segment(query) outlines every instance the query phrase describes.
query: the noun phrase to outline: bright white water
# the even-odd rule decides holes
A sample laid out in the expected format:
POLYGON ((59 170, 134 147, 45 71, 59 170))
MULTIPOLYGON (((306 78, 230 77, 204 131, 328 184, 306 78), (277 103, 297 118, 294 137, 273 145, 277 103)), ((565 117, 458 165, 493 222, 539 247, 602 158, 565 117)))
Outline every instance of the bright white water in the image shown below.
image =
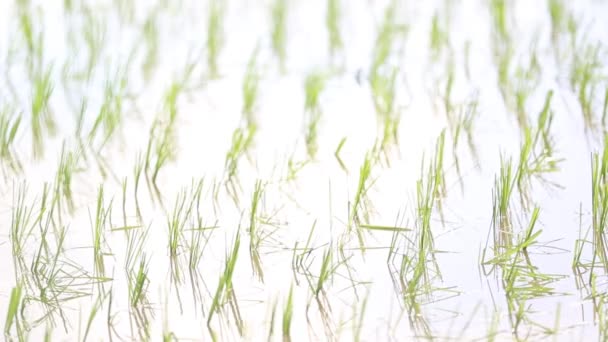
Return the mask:
MULTIPOLYGON (((79 151, 76 129, 81 105, 86 99, 82 136, 91 131, 109 87, 116 90, 115 75, 125 74, 128 98, 123 99, 120 124, 102 150, 105 178, 88 147, 71 182, 75 206, 72 213, 63 208, 61 222, 57 218, 47 238, 51 246, 57 245, 54 230, 64 226, 67 233, 60 259, 59 283, 65 286, 50 317, 36 321, 51 310, 35 300, 42 294, 25 285, 20 320, 31 331, 28 339, 37 340, 49 329, 56 340, 82 340, 92 308, 100 297, 103 301, 87 337, 92 340, 142 339, 145 334, 135 323, 136 310, 130 307, 128 278, 125 269, 128 245, 126 225, 133 236, 147 232, 147 238, 141 250, 148 263, 146 312, 150 339, 157 340, 170 332, 179 340, 210 340, 212 330, 220 340, 260 340, 268 337, 276 304, 273 340, 280 340, 283 309, 293 284, 292 340, 360 339, 367 340, 405 340, 426 335, 441 339, 486 339, 495 318, 499 340, 552 337, 562 340, 598 339, 600 328, 587 292, 578 286, 571 266, 575 242, 591 223, 591 152, 599 150, 600 135, 586 132, 576 93, 570 88, 571 53, 565 33, 559 55, 552 44, 550 16, 544 1, 509 1, 509 32, 516 46, 509 76, 535 52, 542 71, 524 107, 534 123, 549 90, 553 90, 553 134, 560 170, 546 176, 561 187, 533 185, 532 200, 540 207, 538 244, 530 249, 530 258, 538 273, 564 276, 549 284, 552 293, 525 301, 526 315, 520 327, 512 324, 499 270, 487 275, 480 263, 492 222, 492 193, 502 158, 518 159, 521 134, 515 116, 505 105, 497 84, 489 1, 397 1, 396 22, 407 27, 406 34, 398 36, 387 65, 398 68, 395 105, 400 116, 399 143, 388 150, 388 161, 374 163, 368 192, 370 225, 414 228, 410 233, 364 230, 364 254, 349 221, 362 163, 381 132, 368 80, 376 36, 384 17, 385 1, 341 1, 340 28, 345 47, 333 58, 329 57, 325 21, 326 1, 288 0, 286 69, 282 74, 271 47, 271 3, 251 0, 225 1, 222 45, 216 79, 207 78, 207 1, 114 1, 74 2, 71 13, 61 1, 33 1, 28 6, 34 34, 43 37, 43 67, 50 69, 53 86, 50 107, 58 126, 55 136, 44 136, 44 158, 36 159, 32 156, 31 103, 32 84, 28 76, 27 47, 19 26, 19 8, 13 1, 0 2, 0 104, 10 116, 21 113, 24 118, 14 145, 24 172, 11 172, 5 163, 0 188, 0 310, 0 316, 7 312, 11 291, 18 281, 36 278, 31 272, 41 245, 41 225, 36 225, 25 242, 26 275, 17 280, 11 230, 19 185, 27 184, 26 204, 34 207, 33 218, 38 215, 44 184, 54 182, 64 142, 68 151, 79 151), (416 188, 423 162, 434 157, 436 140, 446 128, 444 159, 447 195, 433 212, 431 224, 439 276, 431 279, 432 292, 415 297, 421 312, 412 315, 397 273, 418 227, 416 188), (183 74, 187 64, 195 66, 184 91, 177 97, 176 158, 160 170, 158 181, 162 206, 142 174, 138 194, 142 220, 138 218, 134 193, 134 169, 140 156, 144 156, 155 117, 166 118, 165 93, 183 74), (255 46, 261 78, 255 116, 259 124, 253 148, 239 160, 237 202, 227 193, 225 161, 234 130, 242 123, 242 81, 255 46), (196 224, 189 219, 178 243, 179 280, 173 279, 167 228, 179 192, 204 179, 200 210, 206 243, 196 274, 188 270, 188 251, 196 224), (453 104, 478 99, 478 114, 471 134, 479 157, 475 161, 463 138, 456 150, 461 172, 456 171, 452 140, 443 103, 449 54, 454 62, 453 104), (321 116, 317 157, 291 178, 289 165, 308 160, 305 139, 304 80, 313 70, 330 73, 320 99, 321 116), (229 302, 223 305, 207 324, 214 295, 238 231, 242 240, 232 281, 243 327, 240 333, 229 302), (102 184, 110 221, 103 230, 102 248, 106 281, 97 286, 90 279, 94 277, 93 226, 98 190, 102 184), (249 233, 251 201, 257 179, 265 186, 256 221, 264 238, 259 247, 263 281, 254 275, 249 233), (449 47, 436 63, 430 57, 429 39, 433 14, 449 20, 449 47), (148 18, 154 18, 158 36, 158 62, 149 81, 143 78, 142 64, 148 48, 141 29, 148 18), (325 252, 331 251, 334 273, 316 300, 302 271, 308 266, 315 286, 325 252), (93 26, 103 39, 99 57, 89 78, 77 78, 90 61, 85 35, 93 26), (334 151, 345 138, 340 154, 348 172, 341 168, 334 151), (387 262, 394 238, 396 256, 387 262), (554 325, 559 316, 556 335, 546 334, 554 325), (132 16, 118 8, 133 5, 132 16), (123 201, 122 182, 126 179, 126 197, 123 201), (304 255, 300 267, 293 255, 304 255), (309 251, 304 250, 310 235, 309 251)), ((580 37, 590 44, 605 43, 608 36, 608 2, 588 0, 565 5, 580 23, 580 37)), ((523 232, 531 214, 514 204, 515 232, 523 232)), ((598 87, 594 107, 599 118, 604 88, 598 87)), ((605 52, 602 47, 603 79, 598 83, 606 87, 605 52)), ((92 146, 102 146, 98 135, 92 146)), ((592 258, 586 248, 583 259, 592 258)))

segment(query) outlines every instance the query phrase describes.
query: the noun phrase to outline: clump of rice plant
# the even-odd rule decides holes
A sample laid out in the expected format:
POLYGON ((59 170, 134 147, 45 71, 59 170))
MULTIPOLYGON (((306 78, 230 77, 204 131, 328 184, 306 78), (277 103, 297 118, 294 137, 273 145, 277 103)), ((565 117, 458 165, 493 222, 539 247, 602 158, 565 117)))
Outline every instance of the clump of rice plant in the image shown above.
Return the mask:
MULTIPOLYGON (((429 300, 437 301, 449 298, 458 294, 457 290, 452 287, 438 287, 436 283, 442 280, 441 271, 436 257, 435 238, 432 227, 432 217, 436 211, 439 200, 436 196, 442 192, 443 174, 439 161, 441 157, 434 156, 428 164, 423 160, 421 168, 421 175, 416 184, 416 200, 415 225, 413 229, 392 227, 393 237, 389 250, 388 263, 396 290, 404 305, 411 324, 416 333, 426 336, 434 335, 423 313, 421 302, 429 300)), ((441 142, 438 143, 436 155, 440 149, 441 142)))
POLYGON ((529 251, 540 244, 538 239, 543 231, 535 229, 540 210, 536 207, 532 212, 527 228, 515 238, 510 246, 500 246, 499 252, 491 259, 482 261, 483 265, 490 265, 494 269, 499 269, 501 273, 502 285, 504 289, 511 326, 515 338, 520 339, 520 328, 523 322, 535 327, 539 325, 530 318, 531 306, 528 300, 559 294, 554 287, 554 283, 566 276, 543 273, 537 267, 532 264, 529 251))

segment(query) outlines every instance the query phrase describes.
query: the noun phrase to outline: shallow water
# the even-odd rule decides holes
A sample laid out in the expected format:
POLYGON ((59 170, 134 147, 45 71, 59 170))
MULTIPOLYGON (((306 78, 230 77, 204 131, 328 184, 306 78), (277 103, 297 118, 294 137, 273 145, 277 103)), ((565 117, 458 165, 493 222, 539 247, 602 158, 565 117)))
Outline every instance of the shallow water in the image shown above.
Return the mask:
MULTIPOLYGON (((141 67, 147 46, 142 37, 142 26, 155 4, 144 1, 98 1, 86 3, 104 36, 102 52, 88 80, 73 76, 86 67, 89 57, 83 35, 87 28, 85 5, 77 4, 71 13, 59 2, 32 2, 28 7, 33 19, 33 31, 44 33, 43 65, 52 65, 53 92, 50 105, 58 126, 56 136, 44 136, 44 157, 37 160, 32 156, 31 109, 26 46, 19 32, 17 3, 0 3, 0 54, 4 58, 16 50, 15 60, 0 63, 0 79, 15 90, 0 90, 0 105, 12 105, 11 115, 22 113, 25 119, 14 144, 24 172, 11 172, 5 164, 0 189, 0 257, 7 262, 0 266, 0 314, 7 312, 11 290, 17 283, 10 230, 19 186, 27 182, 27 200, 37 216, 44 184, 55 180, 63 142, 70 152, 79 148, 75 133, 80 104, 87 99, 82 132, 92 129, 108 83, 120 68, 125 68, 132 100, 123 100, 120 125, 100 152, 105 164, 105 178, 89 148, 72 181, 75 211, 63 210, 55 225, 67 229, 65 244, 59 254, 67 290, 78 290, 82 297, 73 300, 67 292, 62 293, 63 320, 55 310, 52 317, 36 322, 46 311, 35 299, 41 294, 26 286, 21 322, 32 328, 28 339, 37 340, 49 329, 57 340, 83 339, 89 315, 99 297, 104 299, 92 322, 89 340, 141 339, 147 336, 135 323, 136 311, 129 303, 128 277, 125 270, 129 242, 124 227, 133 235, 148 233, 142 250, 149 265, 146 308, 149 339, 157 340, 172 333, 175 338, 189 340, 239 340, 282 339, 281 318, 291 285, 294 290, 292 340, 408 340, 414 338, 448 340, 486 340, 496 318, 496 340, 531 339, 586 340, 601 339, 600 323, 586 289, 579 289, 571 266, 575 242, 591 225, 591 153, 601 149, 601 134, 586 132, 577 97, 568 84, 571 52, 563 41, 565 57, 557 57, 551 42, 549 16, 544 2, 510 1, 510 32, 516 45, 512 68, 528 63, 534 39, 542 73, 525 106, 534 123, 549 90, 554 90, 552 105, 556 156, 563 158, 559 171, 546 176, 560 188, 533 184, 532 201, 540 207, 538 243, 528 251, 538 274, 560 275, 559 280, 549 284, 553 293, 525 300, 526 318, 517 328, 510 319, 499 270, 487 275, 480 262, 483 249, 491 246, 492 190, 503 158, 518 159, 521 133, 514 114, 506 107, 499 90, 492 50, 492 21, 486 1, 430 1, 426 2, 400 1, 395 21, 408 27, 387 63, 398 68, 395 105, 400 116, 399 142, 387 151, 387 161, 374 163, 367 199, 370 205, 368 225, 414 228, 413 232, 365 231, 364 253, 349 221, 362 163, 381 132, 368 80, 375 38, 387 4, 381 1, 342 1, 341 31, 345 46, 333 60, 328 53, 324 1, 289 1, 286 71, 281 73, 270 45, 270 4, 253 1, 225 2, 224 43, 219 60, 219 78, 209 80, 206 62, 206 19, 209 3, 184 0, 170 3, 159 0, 156 21, 159 42, 158 62, 151 80, 144 80, 141 67), (414 315, 395 275, 419 228, 416 191, 422 163, 433 159, 437 137, 446 129, 445 166, 447 194, 433 211, 431 226, 439 276, 431 279, 432 292, 414 298, 421 310, 414 315), (176 157, 160 170, 158 181, 162 205, 142 176, 137 196, 142 219, 137 218, 133 171, 139 155, 145 155, 151 128, 156 117, 165 117, 164 94, 190 62, 194 67, 187 89, 177 100, 176 157), (457 150, 460 174, 454 164, 452 139, 441 97, 447 77, 445 54, 434 64, 429 55, 430 24, 434 12, 450 18, 449 38, 454 64, 453 102, 462 103, 476 95, 479 112, 472 135, 479 159, 474 159, 463 140, 457 150), (257 45, 261 78, 255 115, 259 124, 253 148, 239 160, 237 202, 227 192, 225 158, 242 117, 242 81, 248 61, 257 45), (290 179, 289 161, 306 162, 304 78, 314 70, 334 70, 322 93, 317 157, 290 179), (204 179, 199 223, 189 218, 178 244, 178 280, 169 255, 167 222, 181 190, 191 191, 199 179, 204 179), (232 282, 243 326, 240 332, 229 302, 209 319, 212 302, 237 232, 242 239, 232 282), (102 236, 106 282, 94 285, 93 228, 99 185, 103 185, 105 208, 112 208, 102 236), (264 238, 259 249, 264 281, 254 275, 249 233, 251 201, 257 179, 265 185, 256 220, 264 238), (316 298, 293 255, 300 254, 316 282, 325 251, 332 251, 335 273, 316 298), (196 274, 188 271, 188 245, 201 222, 207 242, 196 274), (120 14, 120 5, 133 3, 132 19, 120 14), (348 172, 342 169, 333 153, 345 137, 340 155, 348 172), (388 261, 394 238, 396 259, 388 261), (465 57, 465 42, 471 42, 468 61, 465 57), (548 333, 558 317, 557 332, 548 333), (123 201, 122 181, 126 179, 126 196, 123 201)), ((607 1, 580 1, 566 6, 582 22, 587 42, 606 44, 608 25, 601 13, 608 13, 607 1)), ((26 240, 25 261, 32 266, 42 241, 38 224, 26 240)), ((512 208, 515 232, 523 232, 531 215, 515 201, 512 208)), ((597 90, 594 108, 601 113, 603 88, 597 90)), ((605 276, 598 275, 599 292, 604 290, 605 276)), ((591 251, 586 247, 583 260, 591 260, 591 251)), ((604 52, 602 72, 607 71, 604 52)), ((98 136, 92 146, 102 145, 98 136)))

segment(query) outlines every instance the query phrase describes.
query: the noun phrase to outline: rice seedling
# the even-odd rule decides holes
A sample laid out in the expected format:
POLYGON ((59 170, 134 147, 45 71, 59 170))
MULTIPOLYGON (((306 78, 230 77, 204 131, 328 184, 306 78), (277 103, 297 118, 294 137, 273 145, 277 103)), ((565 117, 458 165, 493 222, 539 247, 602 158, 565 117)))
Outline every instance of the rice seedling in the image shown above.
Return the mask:
POLYGON ((598 262, 601 268, 608 272, 608 243, 604 230, 608 221, 608 136, 605 136, 603 150, 600 154, 593 154, 592 159, 592 230, 593 232, 592 237, 593 259, 591 265, 591 272, 598 262))
POLYGON ((311 159, 315 159, 318 148, 317 135, 318 137, 318 127, 322 114, 319 98, 325 86, 326 78, 327 77, 324 73, 318 72, 313 72, 306 77, 305 82, 305 94, 306 92, 305 100, 306 122, 305 140, 308 154, 311 159))
POLYGON ((516 177, 517 186, 522 199, 522 203, 525 209, 530 201, 529 195, 532 179, 537 179, 546 184, 557 186, 556 184, 550 182, 545 178, 548 173, 553 173, 559 171, 559 163, 562 161, 554 156, 554 143, 551 131, 551 127, 553 120, 553 112, 551 109, 551 102, 553 95, 553 91, 548 91, 546 96, 544 105, 538 117, 536 126, 532 128, 528 127, 524 128, 524 136, 520 151, 519 162, 516 177))
POLYGON ((417 298, 433 293, 435 289, 433 285, 434 279, 441 279, 441 273, 435 257, 434 237, 431 227, 431 220, 438 194, 442 185, 442 168, 438 162, 442 158, 437 156, 425 171, 425 161, 422 161, 422 174, 416 185, 416 200, 417 206, 416 215, 415 236, 413 240, 408 240, 406 252, 403 256, 399 270, 399 276, 402 294, 409 312, 419 314, 418 302, 417 298))
POLYGON ((460 108, 460 112, 456 122, 455 126, 452 130, 452 156, 461 187, 462 192, 464 192, 464 184, 460 165, 458 149, 460 145, 461 137, 465 136, 468 149, 475 163, 479 166, 479 158, 473 132, 476 119, 479 115, 478 106, 478 98, 476 94, 473 98, 460 108))
POLYGON ((528 252, 538 244, 538 238, 543 230, 535 230, 540 210, 537 206, 532 212, 529 223, 525 231, 520 234, 512 245, 506 248, 497 246, 502 251, 493 258, 482 263, 498 267, 502 274, 502 285, 504 289, 512 332, 516 339, 520 339, 520 328, 523 323, 527 323, 533 326, 539 326, 529 316, 530 306, 527 300, 559 294, 552 286, 556 282, 566 276, 542 273, 533 265, 528 252))
POLYGON ((382 24, 377 35, 373 52, 372 63, 369 75, 369 80, 372 93, 372 98, 380 123, 382 132, 381 137, 381 150, 386 152, 386 148, 392 143, 397 144, 397 134, 400 120, 400 116, 395 107, 396 87, 396 80, 398 69, 389 65, 389 58, 395 49, 395 42, 404 36, 407 31, 406 26, 397 24, 395 16, 397 7, 397 1, 392 1, 386 8, 382 24))
POLYGON ((144 172, 150 189, 154 191, 158 200, 162 203, 160 192, 157 180, 160 171, 167 163, 175 158, 177 151, 177 143, 175 140, 175 129, 178 111, 177 102, 180 95, 184 90, 184 85, 188 78, 189 74, 185 75, 184 80, 173 83, 166 92, 164 100, 163 109, 167 115, 164 119, 162 115, 155 120, 150 130, 149 138, 146 152, 144 172))
MULTIPOLYGON (((444 93, 442 94, 444 111, 448 121, 449 126, 452 127, 454 126, 454 121, 453 114, 455 107, 452 100, 452 96, 455 79, 453 62, 451 60, 447 62, 446 71, 447 69, 447 77, 445 81, 444 93)), ((438 79, 438 83, 440 82, 438 79)))
POLYGON ((246 72, 242 84, 242 90, 243 106, 242 111, 246 120, 246 124, 248 127, 257 126, 255 117, 254 116, 256 109, 259 91, 260 72, 258 71, 257 59, 259 48, 257 47, 252 53, 248 62, 246 72))
POLYGON ((305 271, 305 276, 312 294, 311 298, 308 302, 306 308, 307 318, 313 299, 317 305, 320 316, 324 326, 326 336, 329 340, 335 338, 334 328, 332 322, 331 313, 332 315, 331 304, 328 298, 327 290, 328 282, 331 282, 337 270, 341 265, 341 263, 334 263, 334 253, 331 246, 324 251, 320 266, 320 271, 316 277, 311 273, 310 269, 311 265, 306 266, 305 271))
POLYGON ((495 249, 506 248, 510 248, 513 243, 513 239, 511 209, 511 198, 516 182, 517 176, 513 174, 512 161, 509 159, 505 160, 501 158, 500 174, 496 177, 493 192, 492 230, 493 232, 495 249))
POLYGON ((29 6, 29 2, 25 1, 17 1, 17 7, 19 15, 19 26, 20 32, 26 44, 27 50, 29 55, 32 56, 36 53, 37 48, 36 44, 39 42, 36 37, 34 37, 35 34, 31 16, 31 12, 29 6))
POLYGON ((510 80, 510 71, 512 63, 512 59, 514 55, 514 49, 511 45, 501 46, 494 46, 495 63, 497 68, 497 77, 498 87, 504 100, 509 103, 511 97, 510 96, 512 93, 512 86, 510 80))
POLYGON ((93 145, 98 135, 99 130, 103 127, 103 134, 97 148, 93 147, 98 155, 101 150, 119 128, 123 119, 124 101, 128 87, 127 80, 126 70, 118 70, 115 75, 114 79, 106 81, 104 92, 103 101, 98 114, 88 135, 88 142, 93 145))
POLYGON ((67 150, 66 142, 63 143, 60 160, 55 179, 55 192, 54 194, 57 201, 58 209, 58 213, 61 218, 61 211, 62 213, 61 204, 64 203, 67 207, 68 211, 71 215, 75 209, 74 197, 72 187, 74 175, 83 170, 79 167, 80 157, 81 155, 79 151, 75 152, 67 150))
POLYGON ((90 80, 94 70, 98 66, 106 38, 106 32, 105 21, 100 19, 90 7, 84 6, 81 13, 86 18, 82 28, 82 34, 88 53, 87 64, 82 76, 85 80, 89 81, 90 80))
POLYGON ((8 306, 4 328, 4 334, 6 338, 11 339, 11 330, 14 323, 18 342, 26 340, 26 335, 21 323, 20 322, 18 313, 20 308, 22 304, 22 292, 23 288, 21 284, 17 284, 16 286, 12 288, 8 306))
POLYGON ((215 314, 219 313, 226 303, 229 303, 239 332, 242 336, 243 330, 243 323, 238 305, 238 301, 235 293, 232 280, 238 256, 238 252, 240 247, 240 234, 237 232, 230 254, 226 255, 225 265, 223 273, 220 277, 207 318, 207 325, 212 335, 215 335, 211 326, 211 322, 215 314))
POLYGON ((306 242, 303 248, 298 248, 299 242, 296 242, 293 249, 292 258, 292 267, 294 279, 298 287, 300 282, 299 283, 298 273, 302 274, 306 274, 306 270, 304 266, 304 262, 308 260, 314 248, 311 247, 312 242, 312 238, 315 230, 317 221, 315 220, 312 225, 309 232, 306 242), (297 253, 295 252, 301 251, 301 253, 297 253))
MULTIPOLYGON (((121 24, 127 23, 128 24, 133 22, 135 16, 136 10, 136 3, 132 1, 126 0, 112 0, 113 6, 120 20, 121 24)), ((159 3, 164 3, 164 0, 159 3)))
POLYGON ((282 334, 284 342, 291 342, 291 329, 293 314, 293 310, 294 306, 293 301, 293 283, 290 287, 289 293, 285 304, 283 308, 282 323, 282 334))
POLYGON ((194 226, 190 229, 190 238, 187 242, 188 264, 188 269, 195 305, 198 305, 202 300, 202 294, 200 284, 202 278, 199 271, 204 252, 210 240, 210 236, 213 230, 218 228, 217 224, 210 226, 206 226, 203 220, 203 215, 201 212, 201 201, 203 186, 203 179, 193 184, 194 188, 192 191, 192 197, 194 205, 194 209, 192 215, 194 216, 191 220, 194 226), (207 231, 211 232, 207 235, 207 231))
POLYGON ((105 209, 104 205, 104 189, 102 184, 98 191, 97 201, 94 219, 91 223, 92 227, 93 245, 93 255, 94 273, 96 277, 105 277, 106 272, 105 267, 104 256, 110 254, 102 250, 108 248, 105 239, 105 231, 110 220, 112 200, 105 209))
POLYGON ((594 319, 598 327, 599 337, 601 339, 605 339, 608 335, 608 312, 607 307, 608 301, 608 297, 605 292, 598 288, 597 277, 592 273, 590 283, 591 281, 591 294, 590 296, 593 301, 594 313, 594 319))
POLYGON ((602 69, 603 48, 600 44, 594 45, 590 45, 581 46, 574 50, 576 51, 573 57, 573 61, 570 73, 570 84, 572 89, 576 94, 584 121, 586 131, 595 131, 597 123, 597 119, 595 115, 594 103, 598 86, 598 83, 603 76, 602 69))
POLYGON ((129 303, 130 305, 130 316, 131 330, 137 329, 138 337, 143 340, 148 340, 150 337, 149 311, 151 311, 150 304, 147 297, 148 287, 150 281, 148 275, 150 258, 147 258, 145 253, 141 253, 139 257, 139 262, 132 268, 128 271, 129 303))
POLYGON ((259 250, 261 244, 264 238, 264 232, 260 230, 259 208, 260 202, 264 193, 264 186, 260 180, 257 180, 255 184, 253 195, 252 194, 251 207, 249 217, 249 230, 250 244, 249 248, 250 252, 251 264, 254 275, 262 282, 264 282, 264 275, 259 250))
MULTIPOLYGON (((137 337, 142 340, 148 340, 150 333, 149 321, 153 311, 151 304, 148 297, 148 289, 150 282, 148 275, 150 269, 149 266, 151 258, 146 254, 145 247, 150 229, 148 226, 145 230, 138 226, 119 229, 125 231, 126 235, 126 245, 124 261, 124 271, 126 275, 129 315, 129 322, 132 334, 136 329, 137 337)), ((113 320, 108 310, 108 317, 109 327, 113 320)), ((111 306, 111 297, 110 299, 110 308, 111 306)), ((109 336, 113 336, 110 332, 109 336)))
POLYGON ((343 137, 338 144, 338 145, 334 153, 334 156, 341 168, 344 172, 348 173, 348 170, 345 165, 343 161, 340 156, 340 153, 343 147, 346 142, 347 137, 343 137))
POLYGON ((284 73, 286 69, 287 49, 287 34, 288 0, 274 0, 271 11, 272 24, 271 35, 272 48, 274 53, 278 60, 280 72, 284 73))
MULTIPOLYGON (((287 166, 288 168, 287 175, 286 179, 289 181, 295 181, 298 177, 299 172, 303 170, 306 166, 307 165, 312 162, 312 160, 308 158, 304 160, 296 160, 294 156, 295 155, 293 155, 288 159, 287 166)), ((295 150, 294 153, 292 153, 295 154, 295 150)))
POLYGON ((155 68, 158 64, 159 52, 158 12, 156 9, 150 12, 143 25, 142 30, 143 41, 145 42, 145 56, 141 66, 143 75, 145 81, 149 81, 155 68))
POLYGON ((361 303, 360 309, 357 308, 357 303, 355 303, 355 310, 353 320, 354 320, 353 327, 353 331, 354 341, 357 342, 361 341, 361 332, 363 327, 363 323, 367 307, 368 297, 366 296, 361 303))
MULTIPOLYGON (((432 164, 434 169, 432 175, 433 177, 434 197, 439 200, 447 195, 447 191, 445 182, 444 161, 445 134, 445 130, 443 130, 437 139, 435 149, 434 159, 432 164)), ((438 200, 439 208, 441 210, 441 204, 438 200)))
POLYGON ((54 87, 53 82, 51 79, 53 67, 51 64, 46 69, 40 70, 34 74, 33 85, 31 97, 31 122, 33 142, 33 153, 36 158, 41 158, 44 153, 44 140, 46 135, 54 136, 56 132, 56 123, 50 105, 50 99, 53 93, 54 87))
POLYGON ((223 21, 224 13, 223 2, 218 0, 213 0, 210 4, 207 21, 207 40, 206 44, 207 50, 207 66, 209 70, 210 77, 213 79, 219 77, 218 68, 218 60, 223 44, 223 21))
POLYGON ((519 66, 515 73, 515 84, 512 91, 514 93, 515 101, 514 109, 517 116, 518 123, 523 130, 528 126, 528 116, 526 110, 526 103, 532 91, 537 88, 540 80, 540 68, 534 46, 531 49, 532 52, 530 57, 529 64, 525 67, 519 66))
POLYGON ((133 192, 136 214, 140 222, 143 220, 141 213, 138 196, 139 186, 140 181, 142 172, 145 166, 145 161, 141 154, 142 153, 138 153, 135 160, 133 171, 134 181, 133 192))
POLYGON ((370 79, 375 108, 378 116, 381 129, 380 142, 380 150, 386 153, 389 145, 398 145, 398 132, 400 120, 400 114, 395 110, 396 83, 397 69, 393 68, 389 77, 382 75, 376 74, 370 79))
POLYGON ((328 33, 328 41, 330 57, 334 58, 338 52, 342 49, 343 45, 340 29, 341 10, 340 5, 340 0, 327 0, 326 17, 325 23, 328 33))
POLYGON ((22 165, 17 155, 14 144, 21 122, 21 115, 17 115, 9 113, 10 109, 6 107, 0 110, 0 159, 2 162, 2 172, 6 175, 6 171, 5 167, 18 174, 22 169, 22 165))
POLYGON ((171 271, 171 283, 175 285, 177 292, 178 302, 182 305, 179 293, 179 285, 183 283, 182 266, 181 260, 188 252, 188 262, 190 273, 190 278, 193 282, 196 271, 196 267, 199 263, 202 256, 203 248, 200 233, 204 230, 209 229, 214 227, 204 227, 200 213, 200 202, 203 185, 203 180, 197 182, 193 181, 191 187, 183 189, 177 196, 172 213, 167 217, 168 249, 171 271), (190 230, 192 233, 191 245, 187 243, 185 234, 186 230, 190 230), (194 231, 199 231, 196 235, 194 231))
POLYGON ((108 294, 103 294, 105 295, 99 295, 95 301, 93 305, 89 314, 82 340, 86 341, 89 334, 90 333, 92 324, 95 318, 101 309, 103 305, 103 303, 108 296, 108 294))
POLYGON ((602 115, 602 126, 605 132, 606 130, 606 119, 608 115, 608 84, 605 88, 604 102, 603 106, 602 115))
POLYGON ((432 61, 437 61, 441 55, 443 50, 444 49, 449 47, 449 37, 446 28, 444 28, 438 13, 436 12, 433 16, 431 25, 431 29, 429 43, 429 47, 432 61))
POLYGON ((552 42, 555 48, 557 48, 559 40, 560 35, 567 32, 568 27, 567 22, 567 10, 563 0, 548 0, 547 3, 549 13, 551 21, 551 36, 552 42))
POLYGON ((37 67, 41 65, 43 61, 44 43, 45 39, 42 27, 37 27, 35 23, 40 22, 43 18, 41 11, 34 11, 28 0, 21 2, 17 2, 15 14, 18 19, 18 25, 17 29, 21 38, 25 44, 26 52, 24 59, 27 72, 32 80, 38 72, 37 67))
POLYGON ((391 1, 385 9, 384 16, 374 45, 371 69, 370 74, 370 78, 372 78, 380 71, 381 67, 387 65, 388 60, 395 47, 395 41, 403 36, 407 31, 406 27, 397 23, 395 18, 397 6, 397 1, 391 1))
POLYGON ((368 202, 367 194, 374 182, 374 181, 370 179, 372 170, 372 156, 370 152, 368 152, 360 168, 359 173, 358 183, 353 200, 350 206, 350 212, 348 224, 349 231, 356 230, 357 236, 361 250, 364 251, 365 247, 363 231, 360 226, 362 222, 369 222, 369 215, 370 205, 368 202))
POLYGON ((89 274, 84 268, 65 255, 65 244, 68 230, 62 226, 56 233, 56 238, 54 242, 48 239, 52 212, 48 212, 40 222, 40 243, 33 256, 30 268, 29 287, 26 293, 25 302, 36 307, 34 310, 40 310, 41 316, 33 320, 34 326, 46 322, 53 326, 60 320, 64 331, 68 333, 69 319, 67 309, 68 303, 91 295, 90 288, 94 285, 109 281, 110 279, 89 274))
POLYGON ((277 302, 276 297, 273 301, 270 317, 269 328, 268 337, 266 339, 271 340, 274 335, 275 326, 275 322, 277 307, 277 302))
POLYGON ((253 140, 257 129, 255 125, 250 125, 244 128, 239 127, 233 132, 232 139, 232 143, 226 155, 225 161, 226 179, 226 186, 235 203, 238 203, 236 194, 240 186, 237 175, 238 175, 239 160, 250 151, 253 145, 253 140))
POLYGON ((510 32, 513 30, 509 29, 509 25, 510 27, 509 18, 509 2, 504 0, 490 0, 489 3, 491 16, 493 21, 493 25, 494 35, 503 43, 509 43, 511 39, 510 32))

